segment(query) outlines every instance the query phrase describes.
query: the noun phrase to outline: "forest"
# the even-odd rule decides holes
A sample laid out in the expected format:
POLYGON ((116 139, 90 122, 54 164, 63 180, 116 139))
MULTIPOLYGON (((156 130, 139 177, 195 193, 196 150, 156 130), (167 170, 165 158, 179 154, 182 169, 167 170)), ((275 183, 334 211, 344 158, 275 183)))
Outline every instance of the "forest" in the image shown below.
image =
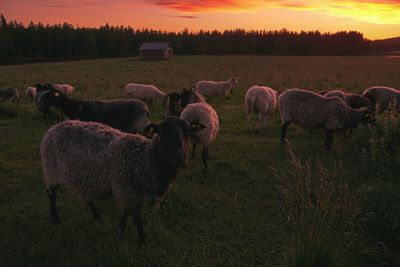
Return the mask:
POLYGON ((179 32, 158 31, 149 29, 134 29, 128 26, 111 26, 107 24, 98 28, 78 27, 68 23, 49 25, 31 22, 27 26, 17 21, 7 21, 5 17, 1 14, 0 25, 0 64, 8 64, 97 58, 133 56, 137 55, 139 46, 144 42, 170 42, 176 55, 362 55, 380 52, 379 50, 386 47, 374 45, 359 32, 353 31, 344 31, 333 33, 322 33, 318 31, 307 31, 295 32, 284 29, 277 31, 239 29, 220 31, 215 30, 209 31, 190 31, 186 29, 179 32))

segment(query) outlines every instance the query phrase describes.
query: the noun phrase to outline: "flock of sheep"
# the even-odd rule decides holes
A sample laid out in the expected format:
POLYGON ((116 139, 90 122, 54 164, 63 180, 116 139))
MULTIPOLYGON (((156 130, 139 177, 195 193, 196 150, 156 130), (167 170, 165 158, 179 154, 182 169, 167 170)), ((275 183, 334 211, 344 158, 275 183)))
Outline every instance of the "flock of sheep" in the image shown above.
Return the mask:
MULTIPOLYGON (((26 88, 26 94, 33 99, 39 111, 43 113, 46 123, 51 123, 51 109, 56 108, 59 122, 63 120, 63 114, 67 115, 71 120, 56 124, 47 131, 42 140, 41 150, 44 178, 48 194, 52 221, 57 225, 60 221, 56 206, 57 189, 61 185, 85 200, 96 221, 102 219, 93 201, 102 197, 113 195, 122 211, 119 223, 121 231, 125 231, 127 218, 131 215, 137 228, 139 246, 145 242, 141 209, 147 199, 158 206, 169 185, 188 159, 189 143, 193 143, 192 156, 194 158, 196 145, 202 145, 201 159, 207 168, 209 156, 208 149, 210 143, 216 139, 219 129, 219 119, 217 113, 204 97, 218 97, 220 101, 229 94, 232 87, 238 84, 238 80, 232 77, 226 81, 219 82, 209 81, 199 81, 194 88, 180 92, 174 92, 166 95, 154 86, 129 83, 125 88, 125 92, 129 99, 96 101, 70 99, 75 87, 63 84, 39 84, 26 88), (150 110, 143 101, 152 101, 157 99, 166 99, 166 118, 158 124, 150 123, 150 110)), ((400 101, 400 91, 389 87, 377 86, 366 89, 361 95, 335 90, 317 93, 300 89, 288 89, 281 93, 265 86, 251 86, 245 96, 245 109, 249 126, 252 114, 258 114, 257 132, 261 130, 267 116, 278 106, 282 122, 281 131, 281 142, 285 142, 287 128, 291 122, 303 128, 322 128, 326 131, 325 150, 330 150, 334 132, 339 132, 354 128, 361 122, 365 125, 374 124, 374 111, 381 112, 400 101)), ((15 100, 19 97, 18 91, 13 89, 0 90, 0 100, 10 99, 15 100)))

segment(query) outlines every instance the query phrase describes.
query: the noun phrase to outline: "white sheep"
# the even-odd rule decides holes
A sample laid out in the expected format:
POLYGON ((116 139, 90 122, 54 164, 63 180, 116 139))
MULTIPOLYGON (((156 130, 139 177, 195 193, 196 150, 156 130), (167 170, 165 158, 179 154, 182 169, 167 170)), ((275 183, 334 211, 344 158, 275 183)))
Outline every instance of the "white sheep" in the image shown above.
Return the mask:
POLYGON ((382 86, 374 86, 365 90, 362 95, 366 97, 371 101, 374 108, 378 107, 379 108, 378 112, 382 112, 387 109, 390 105, 394 106, 395 111, 399 111, 400 109, 400 91, 390 87, 382 86))
POLYGON ((341 131, 351 128, 359 123, 370 124, 374 124, 374 119, 367 108, 353 109, 346 104, 343 100, 337 97, 326 97, 307 90, 297 89, 288 89, 278 97, 278 101, 280 114, 282 122, 281 131, 281 143, 285 142, 285 137, 286 131, 290 123, 292 122, 303 128, 320 128, 324 129, 326 133, 325 146, 326 150, 330 150, 334 132, 341 131))
POLYGON ((145 129, 148 134, 155 133, 151 140, 140 135, 124 133, 114 128, 95 122, 67 121, 58 124, 49 129, 43 138, 41 146, 41 152, 44 180, 49 198, 51 219, 55 225, 60 222, 56 206, 57 191, 60 185, 65 186, 67 190, 84 200, 90 209, 95 220, 102 220, 93 200, 114 196, 118 205, 123 210, 119 223, 122 232, 125 232, 127 217, 132 216, 138 232, 138 244, 142 245, 145 241, 141 209, 146 201, 155 204, 166 192, 170 184, 186 161, 190 132, 205 128, 201 124, 190 123, 174 116, 165 120, 158 124, 151 124, 145 129))
POLYGON ((66 96, 71 96, 75 89, 73 86, 66 84, 53 84, 53 87, 59 91, 66 96))
POLYGON ((156 99, 165 98, 166 95, 161 91, 153 85, 139 84, 134 83, 130 83, 125 86, 125 93, 128 97, 133 98, 135 98, 144 101, 148 100, 151 101, 156 99))
POLYGON ((222 101, 222 97, 224 97, 228 95, 233 85, 237 85, 239 84, 238 80, 234 77, 230 77, 227 81, 218 81, 220 82, 212 81, 199 81, 197 82, 195 91, 204 96, 218 96, 220 102, 222 101))
POLYGON ((248 90, 245 96, 245 108, 247 115, 247 122, 250 128, 251 115, 254 113, 259 114, 258 125, 256 132, 259 132, 261 129, 261 122, 265 122, 265 120, 268 114, 273 112, 276 109, 277 103, 278 92, 269 87, 263 86, 251 86, 248 90))
POLYGON ((208 149, 209 145, 212 141, 216 139, 219 128, 219 119, 217 114, 215 110, 208 104, 204 102, 200 102, 198 103, 193 103, 186 106, 183 110, 180 117, 181 119, 186 120, 193 123, 199 123, 205 126, 205 128, 197 132, 193 132, 190 136, 190 138, 193 144, 192 157, 194 159, 195 152, 195 148, 197 144, 202 144, 202 160, 205 167, 207 167, 209 158, 209 154, 208 149))
POLYGON ((36 87, 32 86, 30 86, 26 88, 26 95, 34 100, 36 99, 37 95, 37 91, 36 87))

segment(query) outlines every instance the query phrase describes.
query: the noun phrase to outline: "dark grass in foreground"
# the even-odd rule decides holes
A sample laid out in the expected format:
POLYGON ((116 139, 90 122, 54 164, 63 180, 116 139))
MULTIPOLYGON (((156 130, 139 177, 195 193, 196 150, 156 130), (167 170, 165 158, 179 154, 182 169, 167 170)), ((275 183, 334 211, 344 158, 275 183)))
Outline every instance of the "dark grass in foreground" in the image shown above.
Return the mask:
MULTIPOLYGON (((97 204, 105 223, 94 223, 84 203, 63 190, 59 192, 58 207, 62 224, 56 227, 51 224, 46 193, 42 177, 39 150, 41 139, 47 129, 33 104, 26 96, 18 104, 0 102, 0 266, 143 266, 165 265, 176 266, 261 266, 395 266, 400 256, 400 221, 399 143, 399 122, 395 119, 377 119, 380 123, 372 133, 360 126, 357 133, 344 140, 340 134, 335 136, 332 153, 326 154, 323 147, 324 137, 290 125, 287 135, 294 153, 288 153, 286 146, 279 144, 280 121, 277 112, 269 118, 267 128, 261 135, 247 129, 244 111, 244 93, 253 84, 267 85, 279 90, 294 87, 316 90, 325 90, 338 87, 357 92, 373 85, 386 85, 400 88, 400 61, 395 58, 373 57, 288 57, 226 56, 200 57, 175 57, 172 61, 142 62, 134 58, 98 60, 0 67, 0 87, 12 86, 21 89, 38 82, 67 83, 76 86, 75 99, 111 99, 123 97, 122 88, 127 82, 151 83, 168 92, 191 86, 195 82, 202 79, 225 80, 233 75, 239 78, 240 84, 222 104, 211 100, 221 119, 220 134, 210 148, 211 159, 209 169, 203 169, 199 155, 178 176, 168 191, 165 203, 157 213, 150 206, 144 209, 145 229, 148 245, 139 251, 136 246, 137 237, 132 221, 128 221, 128 235, 122 239, 118 234, 119 211, 115 207, 115 200, 101 201, 97 204)), ((164 116, 164 103, 153 103, 150 107, 152 120, 158 121, 164 116)))

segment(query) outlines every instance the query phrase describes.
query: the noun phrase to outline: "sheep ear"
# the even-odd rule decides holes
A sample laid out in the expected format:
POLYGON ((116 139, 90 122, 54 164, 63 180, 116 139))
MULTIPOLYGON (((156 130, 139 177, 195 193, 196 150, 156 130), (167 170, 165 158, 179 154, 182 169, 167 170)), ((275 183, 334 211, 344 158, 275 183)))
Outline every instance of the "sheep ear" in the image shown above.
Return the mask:
POLYGON ((193 131, 198 131, 203 129, 207 127, 206 126, 200 123, 196 122, 191 122, 189 123, 190 125, 190 129, 188 130, 193 131))
POLYGON ((145 129, 143 131, 144 135, 148 138, 150 139, 152 138, 154 134, 158 132, 158 126, 156 124, 152 123, 145 127, 145 129))

